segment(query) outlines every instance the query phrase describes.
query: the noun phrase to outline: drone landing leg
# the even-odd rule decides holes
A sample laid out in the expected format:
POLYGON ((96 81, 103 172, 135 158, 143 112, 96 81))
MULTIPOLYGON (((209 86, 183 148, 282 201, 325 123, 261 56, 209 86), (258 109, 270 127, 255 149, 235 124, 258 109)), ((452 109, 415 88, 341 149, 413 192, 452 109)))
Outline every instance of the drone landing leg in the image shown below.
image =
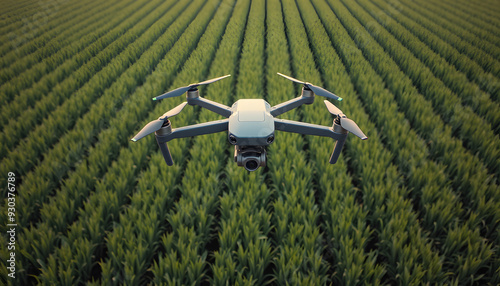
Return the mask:
POLYGON ((168 166, 172 166, 173 164, 173 160, 171 156, 171 154, 168 147, 166 142, 162 143, 161 144, 158 138, 157 139, 158 146, 159 146, 166 163, 167 163, 168 166))
POLYGON ((214 133, 228 130, 228 119, 223 119, 225 120, 212 121, 204 123, 198 124, 172 129, 170 123, 155 133, 156 139, 167 165, 172 166, 173 162, 170 152, 167 145, 167 142, 173 139, 178 138, 182 138, 195 136, 214 133))
POLYGON ((347 137, 343 137, 345 138, 338 139, 335 144, 334 147, 330 160, 330 164, 335 164, 337 161, 341 153, 343 147, 345 143, 347 137))

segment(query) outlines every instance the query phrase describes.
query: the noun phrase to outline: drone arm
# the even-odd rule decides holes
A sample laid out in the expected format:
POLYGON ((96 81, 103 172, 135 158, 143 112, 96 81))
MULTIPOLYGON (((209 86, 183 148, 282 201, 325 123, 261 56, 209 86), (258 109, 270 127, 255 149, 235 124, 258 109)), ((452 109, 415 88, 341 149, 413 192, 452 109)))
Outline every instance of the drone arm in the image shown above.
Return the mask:
POLYGON ((231 108, 225 105, 206 99, 201 97, 191 98, 188 97, 188 103, 191 105, 197 105, 223 116, 227 118, 232 114, 232 112, 231 108))
POLYGON ((275 129, 281 131, 290 132, 308 135, 313 135, 333 138, 338 141, 335 144, 333 152, 330 158, 330 163, 335 164, 339 157, 342 149, 344 145, 348 133, 340 133, 334 132, 333 128, 331 128, 324 126, 306 123, 288 120, 275 119, 275 129))
POLYGON ((156 137, 159 143, 165 143, 173 139, 180 138, 189 137, 208 134, 220 132, 228 130, 228 125, 229 119, 225 119, 223 120, 213 121, 182 127, 173 129, 171 133, 164 135, 160 135, 156 134, 156 137))
POLYGON ((272 107, 270 114, 275 117, 289 111, 298 107, 302 105, 303 104, 310 104, 314 102, 314 97, 312 97, 300 96, 272 107))
POLYGON ((158 131, 155 133, 156 139, 165 160, 168 166, 173 166, 173 161, 170 152, 167 145, 167 142, 173 139, 178 138, 188 137, 207 134, 219 132, 224 131, 228 129, 228 125, 229 119, 214 121, 188 126, 172 129, 171 132, 165 132, 165 134, 158 133, 158 131))
POLYGON ((307 135, 313 135, 318 136, 329 137, 334 139, 339 140, 346 137, 347 133, 346 134, 338 133, 334 132, 332 128, 325 126, 289 120, 281 119, 275 119, 275 129, 281 131, 297 133, 307 135))

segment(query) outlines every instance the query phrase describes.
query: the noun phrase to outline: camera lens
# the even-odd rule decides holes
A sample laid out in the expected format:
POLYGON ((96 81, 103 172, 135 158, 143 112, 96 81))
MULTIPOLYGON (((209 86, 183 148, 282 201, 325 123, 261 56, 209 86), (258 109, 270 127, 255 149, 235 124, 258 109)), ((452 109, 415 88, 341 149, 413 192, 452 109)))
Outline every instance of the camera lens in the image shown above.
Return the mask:
POLYGON ((245 169, 247 169, 249 171, 255 171, 259 166, 258 162, 256 160, 252 159, 253 160, 249 160, 245 162, 245 169))
POLYGON ((231 134, 230 136, 229 134, 229 142, 234 145, 237 143, 237 140, 235 136, 231 134))
POLYGON ((270 144, 274 141, 274 136, 272 135, 267 138, 267 143, 270 144))

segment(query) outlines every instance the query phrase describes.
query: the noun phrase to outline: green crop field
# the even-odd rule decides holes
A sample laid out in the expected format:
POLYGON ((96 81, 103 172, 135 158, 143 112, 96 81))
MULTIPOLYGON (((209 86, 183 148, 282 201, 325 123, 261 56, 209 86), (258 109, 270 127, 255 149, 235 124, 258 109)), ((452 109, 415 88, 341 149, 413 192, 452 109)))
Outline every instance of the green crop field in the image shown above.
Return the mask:
MULTIPOLYGON (((160 0, 142 1, 124 0, 0 0, 0 231, 0 283, 4 285, 393 285, 500 285, 500 0, 160 0), (267 166, 250 173, 233 161, 234 148, 223 133, 173 140, 168 143, 175 165, 167 166, 152 134, 135 143, 129 140, 146 124, 185 100, 184 96, 153 102, 152 97, 185 85, 228 74, 233 76, 200 89, 200 96, 229 105, 241 98, 263 98, 272 106, 301 95, 301 87, 277 75, 277 71, 331 90, 345 100, 334 103, 366 133, 368 141, 350 135, 337 164, 328 163, 335 141, 329 138, 276 132, 276 141, 268 147, 267 166)), ((323 97, 286 114, 279 117, 329 126, 334 118, 323 105, 323 97)), ((188 106, 172 120, 174 128, 223 118, 207 110, 188 106)))

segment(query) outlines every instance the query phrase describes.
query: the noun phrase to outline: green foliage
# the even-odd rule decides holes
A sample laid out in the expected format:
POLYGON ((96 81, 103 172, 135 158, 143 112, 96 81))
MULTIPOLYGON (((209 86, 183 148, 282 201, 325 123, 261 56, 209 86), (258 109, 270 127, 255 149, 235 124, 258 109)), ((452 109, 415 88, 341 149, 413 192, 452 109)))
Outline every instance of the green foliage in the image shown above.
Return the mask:
MULTIPOLYGON (((443 22, 435 23, 437 19, 426 19, 422 13, 422 6, 407 2, 403 3, 410 6, 408 7, 402 5, 393 7, 425 28, 419 28, 416 25, 415 33, 429 36, 432 40, 428 40, 429 46, 433 48, 436 53, 440 53, 444 58, 449 58, 450 63, 457 67, 460 71, 464 72, 467 77, 471 79, 493 98, 498 101, 500 89, 489 84, 494 82, 494 74, 499 75, 498 71, 493 70, 500 67, 498 60, 487 52, 492 50, 491 48, 477 47, 444 28, 447 25, 443 22), (408 8, 418 13, 414 12, 410 13, 408 8)), ((420 39, 425 42, 427 38, 422 36, 420 39)), ((484 44, 484 41, 480 41, 475 44, 484 44)), ((457 82, 458 85, 463 82, 457 82)))
MULTIPOLYGON (((16 58, 25 56, 35 52, 43 45, 51 46, 51 49, 59 47, 49 41, 66 28, 66 24, 73 25, 79 21, 83 21, 88 14, 81 11, 86 6, 88 12, 96 11, 88 8, 95 5, 97 9, 101 7, 92 1, 82 1, 75 4, 51 6, 51 4, 45 5, 39 5, 33 2, 29 3, 30 7, 24 11, 17 10, 13 13, 9 13, 8 21, 0 28, 1 40, 2 45, 0 49, 0 53, 3 57, 0 61, 0 66, 5 69, 13 64, 17 66, 16 58), (32 17, 38 12, 48 18, 46 19, 42 18, 32 17), (40 21, 46 22, 46 27, 40 27, 40 21)), ((42 54, 38 57, 42 57, 46 54, 42 54)), ((2 12, 6 11, 2 9, 2 12)))
MULTIPOLYGON (((431 70, 434 75, 446 84, 446 86, 460 97, 463 104, 471 107, 477 114, 485 119, 491 124, 494 131, 498 134, 499 122, 498 103, 494 102, 490 99, 490 95, 479 89, 479 87, 468 80, 467 74, 472 74, 482 78, 489 78, 494 75, 490 74, 485 74, 482 68, 478 66, 470 59, 440 40, 437 36, 422 28, 417 24, 408 19, 398 11, 391 10, 387 11, 384 9, 385 13, 382 17, 374 16, 378 19, 385 17, 383 24, 391 33, 401 40, 404 45, 431 70), (400 25, 394 25, 393 21, 397 21, 400 25), (475 70, 469 71, 470 67, 475 67, 475 70)), ((368 4, 363 5, 367 10, 378 9, 384 5, 376 0, 375 6, 368 4)), ((490 58, 493 64, 494 69, 500 69, 500 62, 490 58)), ((492 70, 493 74, 499 74, 499 70, 492 70)))
MULTIPOLYGON (((472 32, 472 29, 467 29, 461 26, 464 24, 466 25, 469 23, 463 23, 462 19, 451 14, 438 15, 434 10, 435 5, 431 7, 432 3, 422 2, 419 7, 411 6, 416 11, 424 15, 432 21, 465 41, 469 44, 480 49, 486 53, 486 57, 490 56, 497 59, 500 55, 500 49, 491 42, 486 40, 486 37, 481 37, 481 33, 484 33, 484 31, 475 27, 476 31, 480 31, 479 34, 472 32)), ((491 67, 493 62, 480 62, 483 67, 487 70, 491 67)), ((456 44, 460 42, 454 41, 455 42, 450 44, 456 44)), ((404 5, 408 4, 405 0, 404 5)), ((478 51, 477 57, 480 53, 478 51)))
MULTIPOLYGON (((484 14, 480 17, 472 16, 471 12, 473 12, 477 9, 465 9, 459 5, 454 5, 449 1, 445 1, 449 3, 439 3, 435 6, 444 9, 449 9, 450 13, 442 15, 448 19, 454 19, 460 18, 461 20, 459 25, 463 27, 467 27, 471 31, 478 34, 487 41, 491 42, 497 45, 500 44, 500 38, 497 33, 494 23, 490 24, 483 19, 484 14)), ((494 4, 491 8, 494 9, 494 4)))
MULTIPOLYGON (((112 30, 109 36, 114 41, 109 45, 100 46, 100 42, 111 39, 101 39, 90 48, 97 48, 95 52, 99 51, 98 55, 80 63, 81 68, 74 72, 51 90, 50 94, 37 101, 34 107, 23 111, 23 120, 11 120, 0 136, 0 140, 5 143, 1 145, 0 154, 3 158, 9 152, 10 157, 3 160, 3 166, 10 168, 16 168, 12 161, 17 161, 25 150, 30 150, 28 156, 37 157, 55 142, 65 129, 73 125, 78 117, 83 115, 94 101, 125 71, 127 67, 135 62, 140 56, 153 42, 156 37, 150 37, 142 41, 135 41, 142 34, 144 39, 144 33, 161 15, 160 10, 155 11, 154 16, 144 17, 157 7, 158 3, 153 2, 149 5, 141 7, 142 13, 135 14, 133 18, 112 30), (35 144, 31 138, 25 141, 18 142, 31 132, 38 134, 44 134, 44 144, 35 144), (43 121, 42 125, 37 125, 37 121, 43 121)), ((160 36, 167 25, 148 32, 160 36)), ((20 171, 24 173, 25 164, 20 171)), ((85 52, 92 54, 92 49, 85 52)))
MULTIPOLYGON (((59 200, 69 200, 68 204, 77 197, 84 198, 89 186, 85 183, 91 180, 101 172, 105 164, 103 161, 111 162, 113 157, 107 158, 105 157, 113 154, 117 155, 117 144, 124 144, 115 140, 121 136, 121 142, 126 142, 129 138, 119 134, 125 130, 133 131, 134 126, 129 122, 111 119, 122 105, 125 98, 121 95, 125 94, 130 95, 140 82, 144 75, 150 72, 151 66, 145 64, 153 58, 160 59, 162 55, 155 52, 146 52, 141 61, 134 65, 114 83, 92 107, 91 111, 75 123, 76 128, 61 138, 56 146, 45 156, 45 160, 36 168, 34 173, 30 173, 24 180, 25 184, 20 187, 20 199, 28 201, 21 204, 27 208, 26 215, 22 218, 24 223, 28 223, 32 217, 37 215, 33 207, 37 202, 47 200, 47 195, 71 169, 95 140, 100 139, 99 152, 92 152, 89 160, 82 164, 82 170, 77 172, 70 180, 66 181, 68 189, 72 191, 74 195, 55 198, 59 200), (111 125, 120 128, 109 130, 99 138, 95 138, 99 131, 105 127, 106 120, 111 120, 111 125), (39 178, 45 178, 47 185, 39 186, 39 178), (76 184, 83 188, 79 190, 73 189, 76 184)), ((132 114, 128 106, 141 106, 135 101, 126 101, 123 111, 118 118, 128 118, 123 112, 130 112, 128 116, 132 114)), ((61 204, 55 202, 55 207, 61 204)))
MULTIPOLYGON (((1 121, 0 126, 4 127, 9 121, 16 118, 29 107, 33 107, 39 99, 46 95, 55 88, 57 89, 58 83, 62 81, 78 69, 81 69, 83 64, 105 47, 114 41, 118 35, 116 34, 106 37, 106 32, 110 32, 111 28, 117 25, 134 12, 136 12, 138 7, 131 6, 124 10, 120 10, 124 15, 102 24, 105 19, 97 20, 89 16, 87 20, 88 27, 77 32, 70 30, 70 35, 61 34, 62 38, 70 36, 71 44, 65 47, 61 47, 46 60, 37 63, 25 70, 16 77, 0 87, 0 96, 5 96, 9 104, 5 104, 2 108, 0 114, 1 121)), ((30 55, 36 59, 41 56, 34 53, 30 55)), ((54 49, 56 43, 45 47, 54 49)), ((24 63, 30 60, 26 59, 15 63, 24 63)), ((103 15, 100 13, 96 13, 96 18, 103 15)), ((119 9, 124 7, 114 6, 119 9)), ((104 10, 102 13, 110 12, 104 10)), ((54 41, 58 41, 57 37, 54 41)))
MULTIPOLYGON (((391 56, 398 65, 410 78, 414 86, 431 102, 433 107, 440 115, 443 121, 452 126, 453 135, 461 139, 467 148, 480 155, 492 174, 498 174, 500 158, 500 138, 495 132, 497 126, 482 118, 478 114, 474 113, 470 107, 461 105, 459 95, 450 90, 440 79, 434 76, 430 68, 417 58, 414 54, 423 54, 417 48, 423 46, 412 40, 410 51, 402 45, 410 35, 401 31, 400 24, 385 20, 377 14, 372 18, 367 14, 375 14, 372 9, 364 12, 362 8, 351 10, 354 15, 366 26, 368 31, 391 56), (489 140, 482 140, 482 138, 489 138, 489 140), (393 36, 390 32, 398 34, 393 36)), ((363 37, 357 36, 356 41, 363 42, 364 47, 368 44, 363 37)))

